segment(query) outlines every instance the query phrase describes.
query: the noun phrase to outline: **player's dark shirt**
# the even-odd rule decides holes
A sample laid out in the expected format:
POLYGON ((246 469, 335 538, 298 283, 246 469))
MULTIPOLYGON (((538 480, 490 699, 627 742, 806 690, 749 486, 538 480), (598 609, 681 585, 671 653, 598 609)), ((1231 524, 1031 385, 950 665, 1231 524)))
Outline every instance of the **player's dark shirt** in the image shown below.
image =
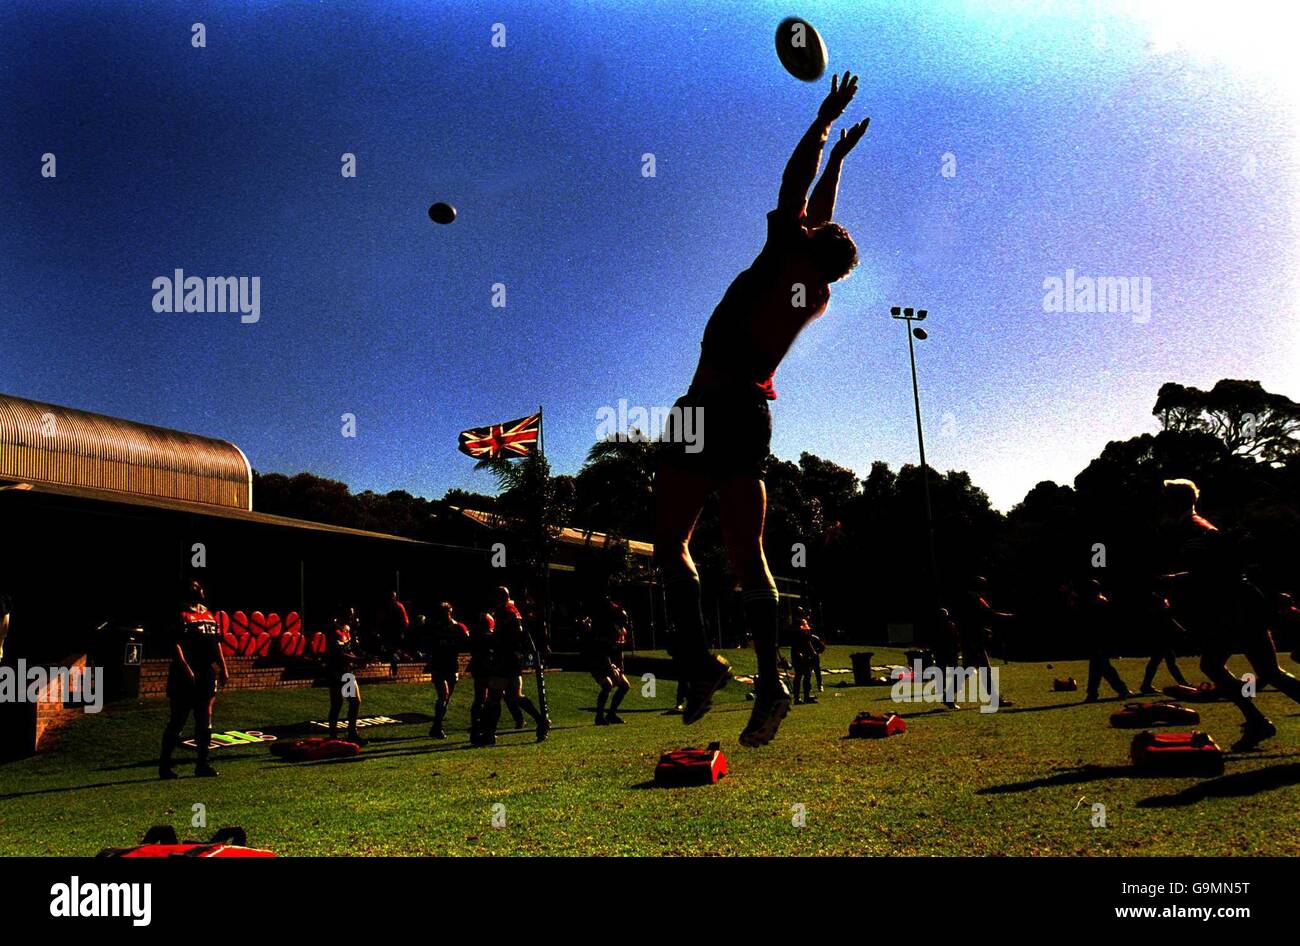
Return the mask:
POLYGON ((469 650, 471 657, 468 667, 469 672, 475 676, 480 676, 488 673, 493 662, 494 634, 495 621, 490 613, 484 613, 470 635, 469 650))
MULTIPOLYGON (((194 675, 195 685, 206 686, 215 682, 215 666, 220 660, 220 635, 215 616, 200 602, 182 609, 177 630, 176 642, 194 675)), ((179 660, 173 657, 172 670, 184 673, 179 660)))
POLYGON ((520 655, 531 651, 531 643, 525 632, 522 615, 513 601, 501 607, 497 608, 494 613, 495 621, 495 651, 510 651, 520 655))
POLYGON ((455 659, 469 639, 469 632, 465 624, 454 621, 441 624, 433 629, 430 636, 430 645, 433 657, 438 660, 446 660, 455 659))
POLYGON ((348 624, 340 624, 332 628, 326 635, 326 664, 332 672, 341 673, 350 668, 356 655, 355 644, 355 638, 352 634, 348 624))
POLYGON ((790 649, 792 661, 803 664, 811 663, 816 655, 813 637, 809 623, 805 620, 793 628, 790 649))
POLYGON ((701 346, 701 356, 692 388, 718 388, 768 400, 776 399, 773 374, 802 329, 825 310, 830 297, 830 287, 801 253, 808 236, 802 218, 775 209, 767 214, 768 239, 754 262, 732 282, 707 323, 701 346), (796 283, 804 287, 802 307, 796 305, 796 283))

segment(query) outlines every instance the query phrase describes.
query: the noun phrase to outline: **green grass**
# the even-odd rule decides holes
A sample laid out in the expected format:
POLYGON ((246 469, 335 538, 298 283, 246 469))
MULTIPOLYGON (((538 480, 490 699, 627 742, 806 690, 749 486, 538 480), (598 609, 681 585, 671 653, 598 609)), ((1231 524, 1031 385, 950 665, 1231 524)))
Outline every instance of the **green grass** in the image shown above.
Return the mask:
MULTIPOLYGON (((839 688, 844 676, 828 676, 820 705, 796 708, 771 747, 751 751, 735 743, 748 711, 744 686, 732 684, 706 719, 690 729, 666 714, 675 684, 661 681, 657 698, 627 697, 624 727, 592 727, 594 684, 584 673, 557 673, 547 677, 556 727, 549 742, 537 746, 530 732, 506 732, 495 749, 471 750, 466 745, 468 687, 455 694, 446 743, 427 739, 427 723, 374 728, 362 757, 338 762, 290 765, 274 759, 264 746, 214 751, 219 780, 190 779, 189 750, 182 750, 181 779, 165 783, 155 779, 157 743, 165 713, 160 701, 118 706, 76 720, 49 754, 0 766, 0 854, 84 854, 132 843, 152 824, 172 823, 183 836, 204 836, 219 825, 243 825, 252 842, 288 855, 391 854, 926 854, 1211 855, 1300 853, 1300 716, 1286 699, 1269 690, 1259 698, 1281 731, 1263 752, 1228 758, 1227 775, 1218 779, 1135 778, 1126 765, 1130 733, 1107 726, 1116 702, 1079 706, 1082 693, 1050 693, 1052 676, 1087 674, 1083 663, 1002 667, 1002 691, 1018 705, 992 715, 904 704, 908 733, 882 742, 842 738, 855 711, 893 709, 888 688, 839 688), (732 775, 716 786, 676 789, 646 787, 661 750, 722 740, 732 775), (206 805, 209 829, 189 828, 193 804, 206 805), (1091 805, 1105 804, 1108 828, 1091 827, 1091 805), (491 827, 493 805, 505 805, 506 827, 491 827), (795 804, 805 805, 806 827, 791 825, 795 804)), ((322 717, 323 690, 223 694, 218 702, 216 729, 269 727, 322 717)), ((429 686, 366 686, 363 715, 431 710, 429 686)), ((1202 726, 1225 745, 1234 739, 1240 719, 1229 704, 1202 706, 1202 726)), ((850 648, 831 648, 824 666, 847 667, 850 648)), ((1138 660, 1117 664, 1132 686, 1141 674, 1138 660)), ((728 653, 739 671, 751 668, 751 653, 728 653)), ((902 661, 896 652, 878 650, 877 662, 902 661)))

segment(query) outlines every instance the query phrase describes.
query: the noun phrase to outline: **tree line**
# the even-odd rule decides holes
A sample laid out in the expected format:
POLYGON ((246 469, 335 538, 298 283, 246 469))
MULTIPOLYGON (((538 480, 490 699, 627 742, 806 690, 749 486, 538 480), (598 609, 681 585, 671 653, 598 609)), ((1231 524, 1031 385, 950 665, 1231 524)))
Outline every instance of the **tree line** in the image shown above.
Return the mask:
MULTIPOLYGON (((1041 482, 1004 515, 965 472, 928 470, 939 585, 930 582, 921 467, 873 462, 865 477, 806 451, 795 461, 770 458, 767 480, 769 510, 764 544, 773 573, 802 581, 814 601, 814 614, 830 638, 880 639, 887 623, 925 623, 931 616, 935 596, 951 604, 976 574, 987 575, 998 608, 1019 615, 1002 637, 1012 656, 1063 655, 1079 646, 1064 607, 1064 585, 1092 578, 1100 579, 1137 644, 1152 578, 1163 566, 1156 502, 1162 479, 1191 478, 1202 487, 1201 511, 1238 537, 1242 560, 1254 580, 1267 590, 1300 590, 1300 405, 1251 381, 1223 380, 1207 391, 1168 382, 1159 389, 1152 413, 1160 430, 1111 443, 1068 484, 1041 482)), ((499 482, 496 496, 450 490, 438 501, 401 492, 352 494, 345 484, 310 475, 255 474, 254 504, 261 511, 435 541, 445 540, 449 506, 497 511, 534 564, 549 555, 560 524, 605 533, 616 539, 608 550, 589 558, 587 583, 595 594, 637 572, 620 540, 652 538, 654 444, 640 437, 596 442, 576 475, 552 475, 544 458, 479 463, 499 482)), ((693 541, 693 551, 710 595, 726 596, 736 582, 727 564, 716 503, 705 508, 693 541)))

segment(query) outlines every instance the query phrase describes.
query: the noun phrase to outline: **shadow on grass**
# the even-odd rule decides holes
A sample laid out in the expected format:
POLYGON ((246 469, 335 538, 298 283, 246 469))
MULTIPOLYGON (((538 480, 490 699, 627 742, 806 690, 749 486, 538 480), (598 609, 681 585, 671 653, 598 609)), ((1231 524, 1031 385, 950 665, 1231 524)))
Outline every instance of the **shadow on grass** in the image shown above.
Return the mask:
POLYGON ((1114 778, 1145 778, 1150 776, 1141 775, 1131 766, 1115 766, 1085 765, 1056 773, 1056 774, 1022 782, 991 786, 977 790, 976 795, 988 795, 1030 791, 1042 788, 1066 785, 1072 785, 1114 778))
POLYGON ((1137 802, 1137 806, 1143 808, 1173 808, 1189 806, 1210 798, 1244 797, 1300 784, 1300 763, 1292 763, 1230 774, 1199 783, 1174 794, 1148 797, 1137 802))
MULTIPOLYGON (((55 788, 47 788, 28 791, 0 794, 0 801, 35 796, 76 792, 93 789, 115 787, 130 785, 139 785, 161 781, 156 776, 150 778, 81 784, 55 788)), ((158 762, 154 761, 150 765, 155 768, 158 762)))
POLYGON ((1101 698, 1091 703, 1087 703, 1082 700, 1071 702, 1038 706, 1013 708, 1006 711, 1011 714, 1036 712, 1062 709, 1079 708, 1083 706, 1125 702, 1131 701, 1119 697, 1101 698))

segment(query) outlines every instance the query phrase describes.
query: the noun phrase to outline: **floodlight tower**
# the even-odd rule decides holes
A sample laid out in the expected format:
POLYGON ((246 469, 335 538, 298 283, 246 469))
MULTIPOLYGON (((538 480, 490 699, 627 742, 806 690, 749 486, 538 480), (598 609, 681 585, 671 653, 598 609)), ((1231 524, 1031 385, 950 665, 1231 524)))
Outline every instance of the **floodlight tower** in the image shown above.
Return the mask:
MULTIPOLYGON (((890 310, 891 317, 906 323, 915 411, 927 529, 927 542, 931 568, 931 610, 938 607, 938 573, 934 542, 934 527, 922 426, 913 338, 924 341, 928 336, 925 330, 912 324, 925 320, 928 314, 928 310, 894 306, 890 310)), ((934 615, 926 614, 927 620, 934 615)))

